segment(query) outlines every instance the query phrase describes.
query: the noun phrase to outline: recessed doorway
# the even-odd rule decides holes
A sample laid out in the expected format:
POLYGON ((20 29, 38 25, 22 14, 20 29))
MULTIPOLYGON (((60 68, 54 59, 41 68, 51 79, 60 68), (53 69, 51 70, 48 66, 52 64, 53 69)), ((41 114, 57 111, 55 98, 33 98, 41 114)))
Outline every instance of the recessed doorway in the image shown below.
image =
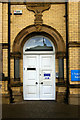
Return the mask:
POLYGON ((26 41, 26 42, 23 48, 23 96, 24 100, 55 100, 55 49, 53 43, 46 37, 42 36, 38 35, 40 36, 35 36, 26 41))

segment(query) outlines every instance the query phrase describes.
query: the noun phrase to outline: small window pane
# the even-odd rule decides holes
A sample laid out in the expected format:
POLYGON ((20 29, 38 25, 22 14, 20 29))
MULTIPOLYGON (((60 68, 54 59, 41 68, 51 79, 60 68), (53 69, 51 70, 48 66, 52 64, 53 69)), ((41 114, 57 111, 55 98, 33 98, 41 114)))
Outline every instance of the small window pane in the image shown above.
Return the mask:
POLYGON ((59 58, 59 77, 60 79, 64 79, 64 59, 59 58))
POLYGON ((46 38, 42 36, 37 36, 30 38, 27 42, 27 43, 25 47, 25 51, 53 51, 53 47, 50 41, 46 38))
POLYGON ((15 67, 14 76, 15 78, 19 78, 19 58, 16 58, 14 61, 14 69, 15 67))

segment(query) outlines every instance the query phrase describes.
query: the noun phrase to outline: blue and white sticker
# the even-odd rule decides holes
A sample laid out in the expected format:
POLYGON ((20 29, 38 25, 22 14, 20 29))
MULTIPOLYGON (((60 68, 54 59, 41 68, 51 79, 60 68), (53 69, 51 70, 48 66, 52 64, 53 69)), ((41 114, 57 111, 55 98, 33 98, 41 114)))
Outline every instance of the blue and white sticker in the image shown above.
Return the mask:
POLYGON ((44 78, 46 79, 50 79, 51 74, 49 73, 44 73, 44 78))

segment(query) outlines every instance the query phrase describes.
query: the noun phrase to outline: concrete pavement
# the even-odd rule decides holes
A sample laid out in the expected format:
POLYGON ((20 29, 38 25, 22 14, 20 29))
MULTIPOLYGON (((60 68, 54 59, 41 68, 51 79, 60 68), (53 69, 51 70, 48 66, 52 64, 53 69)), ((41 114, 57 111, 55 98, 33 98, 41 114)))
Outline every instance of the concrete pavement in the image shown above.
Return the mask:
POLYGON ((79 117, 80 106, 76 105, 68 105, 63 103, 59 103, 54 101, 23 101, 18 103, 4 104, 2 106, 2 114, 3 118, 14 118, 14 119, 18 118, 16 119, 20 118, 24 119, 25 118, 79 118, 80 116, 79 117))

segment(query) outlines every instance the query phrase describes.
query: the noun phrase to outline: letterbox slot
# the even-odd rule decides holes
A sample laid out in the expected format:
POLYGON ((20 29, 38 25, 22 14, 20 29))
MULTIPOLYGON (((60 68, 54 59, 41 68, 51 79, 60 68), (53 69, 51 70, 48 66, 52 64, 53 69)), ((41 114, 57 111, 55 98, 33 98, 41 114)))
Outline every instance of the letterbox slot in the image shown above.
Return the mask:
POLYGON ((36 70, 36 68, 27 68, 27 70, 36 70))

